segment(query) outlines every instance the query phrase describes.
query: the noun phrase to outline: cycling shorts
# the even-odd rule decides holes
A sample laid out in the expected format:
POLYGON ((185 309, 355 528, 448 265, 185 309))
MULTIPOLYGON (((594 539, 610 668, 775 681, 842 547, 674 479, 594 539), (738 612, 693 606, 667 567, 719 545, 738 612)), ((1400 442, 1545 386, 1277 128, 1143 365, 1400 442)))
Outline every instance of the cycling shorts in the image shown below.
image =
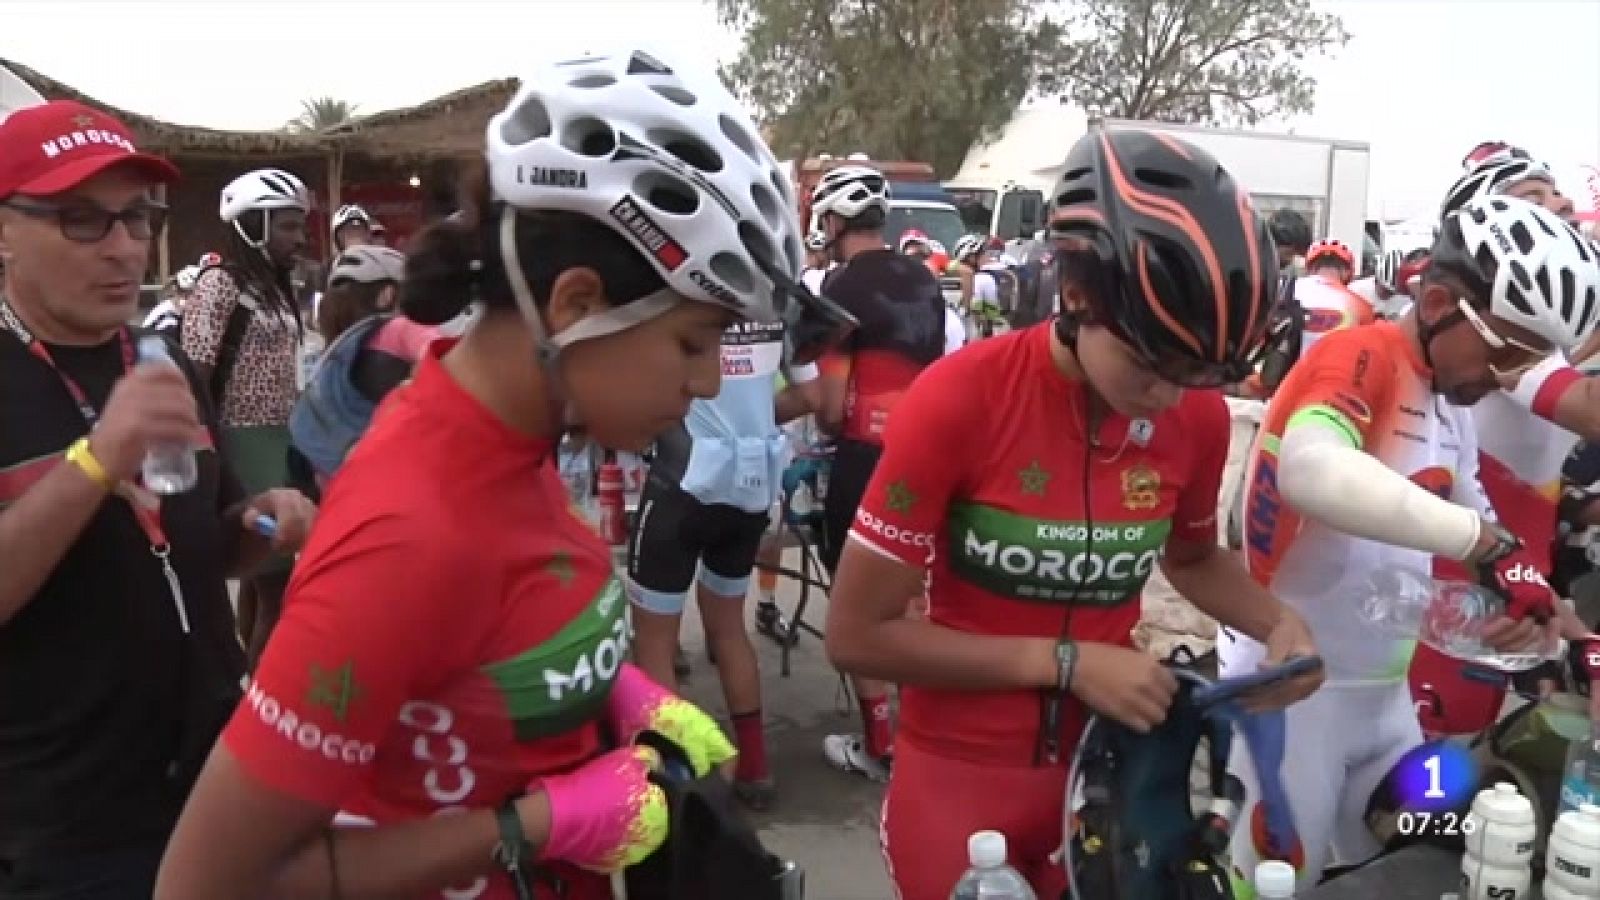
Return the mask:
POLYGON ((724 504, 705 504, 653 471, 645 481, 629 552, 630 598, 634 605, 646 611, 663 615, 681 615, 698 566, 700 583, 713 595, 742 598, 747 592, 757 553, 769 519, 765 513, 750 513, 724 504))
POLYGON ((902 738, 896 742, 894 764, 884 803, 880 837, 887 866, 900 900, 946 900, 968 866, 967 839, 976 831, 995 830, 1006 836, 1009 863, 1028 879, 1038 897, 1062 897, 1067 887, 1063 866, 1049 859, 1062 845, 1063 814, 1068 773, 1066 766, 1022 767, 976 763, 933 754, 902 738))
POLYGON ((824 505, 823 527, 819 549, 823 563, 830 573, 836 570, 843 546, 854 520, 859 505, 883 451, 881 446, 856 440, 840 439, 835 447, 824 505))

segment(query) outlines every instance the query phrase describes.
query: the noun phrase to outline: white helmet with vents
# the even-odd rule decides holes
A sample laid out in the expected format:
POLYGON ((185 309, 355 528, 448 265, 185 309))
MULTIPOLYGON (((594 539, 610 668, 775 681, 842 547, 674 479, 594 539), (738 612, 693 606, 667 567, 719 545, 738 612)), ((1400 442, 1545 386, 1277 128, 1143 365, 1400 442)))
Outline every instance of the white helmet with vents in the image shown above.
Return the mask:
MULTIPOLYGON (((670 64, 660 55, 638 49, 562 61, 545 67, 525 80, 506 109, 492 118, 487 129, 487 156, 493 194, 507 205, 500 224, 500 243, 510 283, 524 313, 535 325, 533 299, 520 270, 515 243, 515 210, 559 210, 582 214, 607 225, 638 247, 676 294, 724 307, 749 320, 771 320, 783 316, 796 287, 805 256, 792 185, 741 105, 724 86, 715 72, 680 55, 670 64)), ((588 318, 547 341, 555 348, 620 330, 671 309, 677 299, 664 291, 588 318)))
POLYGON ((345 204, 336 211, 331 220, 331 234, 336 238, 340 230, 350 224, 360 224, 366 226, 373 235, 380 235, 385 233, 381 224, 361 206, 356 204, 345 204))
POLYGON ((401 282, 404 276, 405 258, 403 254, 391 248, 381 246, 361 245, 346 249, 334 259, 329 271, 329 285, 334 286, 346 282, 354 282, 366 284, 382 282, 401 282))
POLYGON ((1488 298, 1490 314, 1531 331, 1563 350, 1579 345, 1590 336, 1600 318, 1600 251, 1551 211, 1511 196, 1492 196, 1471 200, 1445 221, 1429 265, 1459 278, 1473 291, 1488 298))
POLYGON ((308 212, 311 204, 308 190, 302 181, 292 173, 279 169, 260 169, 240 176, 228 184, 221 193, 220 216, 223 222, 234 222, 246 212, 257 210, 291 209, 308 212))
POLYGON ((958 261, 963 261, 985 249, 988 243, 987 236, 979 234, 968 234, 957 240, 951 257, 958 261))
POLYGON ((849 220, 872 208, 878 208, 886 214, 889 210, 890 192, 888 181, 879 170, 866 165, 845 165, 828 170, 812 191, 811 202, 813 217, 819 217, 827 213, 833 213, 849 220))
POLYGON ((1511 186, 1529 179, 1538 179, 1554 185, 1554 178, 1550 170, 1544 163, 1529 158, 1493 157, 1468 169, 1450 188, 1440 208, 1441 220, 1461 209, 1467 202, 1478 198, 1502 194, 1511 186))
POLYGON ((270 219, 273 211, 289 209, 307 213, 311 205, 309 191, 299 177, 280 169, 260 169, 241 175, 226 186, 221 193, 219 214, 223 222, 230 224, 247 245, 266 255, 266 240, 271 231, 270 219), (250 235, 239 220, 246 212, 261 211, 263 215, 262 233, 258 238, 250 235))

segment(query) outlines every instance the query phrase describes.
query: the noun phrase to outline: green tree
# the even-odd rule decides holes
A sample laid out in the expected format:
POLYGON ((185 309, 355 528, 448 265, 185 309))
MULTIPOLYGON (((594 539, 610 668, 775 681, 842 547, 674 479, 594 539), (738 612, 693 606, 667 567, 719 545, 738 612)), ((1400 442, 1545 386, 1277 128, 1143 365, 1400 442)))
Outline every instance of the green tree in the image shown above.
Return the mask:
POLYGON ((326 96, 301 101, 301 115, 288 123, 288 128, 293 131, 304 132, 318 132, 349 123, 355 119, 358 107, 353 104, 326 96))
POLYGON ((781 156, 863 152, 880 159, 916 159, 932 162, 941 176, 953 175, 972 143, 1003 126, 1035 83, 1038 72, 1064 70, 1062 31, 1037 0, 717 0, 718 17, 741 36, 740 55, 722 73, 762 118, 774 151, 781 156))
POLYGON ((1348 42, 1349 35, 1336 15, 1315 12, 1305 0, 1091 0, 1073 4, 1068 27, 1070 48, 1052 79, 1066 88, 1066 96, 1092 114, 1190 123, 1256 125, 1263 120, 1312 111, 1316 81, 1301 69, 1307 56, 1327 54, 1348 42))

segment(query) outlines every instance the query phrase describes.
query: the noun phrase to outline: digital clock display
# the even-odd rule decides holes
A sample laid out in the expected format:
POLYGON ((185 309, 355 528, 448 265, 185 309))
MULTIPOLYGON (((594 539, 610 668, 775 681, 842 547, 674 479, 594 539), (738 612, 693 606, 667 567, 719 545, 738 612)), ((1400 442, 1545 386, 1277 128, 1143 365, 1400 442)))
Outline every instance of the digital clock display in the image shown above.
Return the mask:
POLYGON ((1470 813, 1460 813, 1451 811, 1434 813, 1423 811, 1405 811, 1399 813, 1395 823, 1398 834, 1409 837, 1430 836, 1467 836, 1478 830, 1481 823, 1470 813))

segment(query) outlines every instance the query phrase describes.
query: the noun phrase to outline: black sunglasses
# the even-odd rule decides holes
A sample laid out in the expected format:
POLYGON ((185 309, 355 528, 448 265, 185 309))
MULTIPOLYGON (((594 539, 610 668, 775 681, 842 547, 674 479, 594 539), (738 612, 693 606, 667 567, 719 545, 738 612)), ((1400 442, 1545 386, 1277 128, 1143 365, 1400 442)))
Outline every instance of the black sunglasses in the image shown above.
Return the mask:
POLYGON ((97 243, 106 237, 115 223, 122 222, 131 237, 137 240, 150 240, 163 230, 168 211, 164 205, 148 202, 138 203, 115 213, 89 201, 60 204, 31 202, 11 198, 0 204, 34 218, 56 221, 63 237, 72 242, 84 244, 97 243))

